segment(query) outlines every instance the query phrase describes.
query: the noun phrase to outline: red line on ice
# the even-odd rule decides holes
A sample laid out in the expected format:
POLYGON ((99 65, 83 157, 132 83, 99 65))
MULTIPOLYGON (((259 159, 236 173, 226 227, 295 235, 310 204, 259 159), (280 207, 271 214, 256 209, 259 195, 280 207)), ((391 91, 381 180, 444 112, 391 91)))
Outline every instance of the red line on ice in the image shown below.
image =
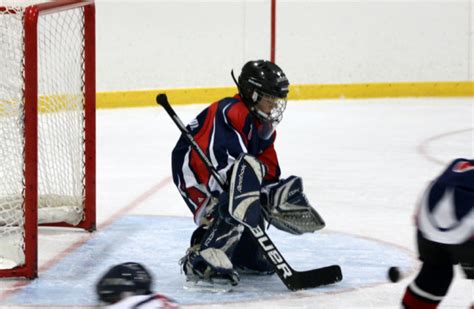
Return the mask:
MULTIPOLYGON (((447 164, 449 162, 445 162, 431 155, 430 154, 427 148, 429 144, 430 143, 436 140, 438 140, 449 136, 467 132, 474 130, 474 128, 467 128, 469 129, 465 129, 448 132, 436 135, 426 139, 419 144, 417 148, 418 152, 420 153, 426 158, 430 161, 443 166, 447 164)), ((450 158, 453 159, 455 158, 450 158)))

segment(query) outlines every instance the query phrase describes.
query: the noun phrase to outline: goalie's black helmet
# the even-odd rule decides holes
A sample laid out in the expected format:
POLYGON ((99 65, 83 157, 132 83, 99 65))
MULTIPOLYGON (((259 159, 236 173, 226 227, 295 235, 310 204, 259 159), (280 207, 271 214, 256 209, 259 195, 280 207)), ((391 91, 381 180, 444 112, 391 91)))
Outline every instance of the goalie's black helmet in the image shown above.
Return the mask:
POLYGON ((286 101, 289 90, 289 82, 283 70, 277 65, 269 61, 263 60, 248 61, 242 68, 241 73, 238 79, 237 85, 242 98, 248 107, 253 111, 254 111, 256 104, 260 101, 263 96, 271 97, 277 99, 279 107, 278 108, 278 112, 274 113, 265 119, 267 120, 279 122, 281 120, 282 114, 286 106, 286 101))
POLYGON ((126 296, 151 294, 152 276, 143 265, 133 262, 127 262, 114 266, 107 271, 96 284, 97 295, 101 301, 111 304, 119 301, 126 296))
POLYGON ((254 97, 254 91, 256 91, 280 98, 286 98, 289 90, 289 83, 287 77, 280 67, 270 61, 262 60, 248 61, 243 67, 240 75, 238 81, 243 96, 250 99, 253 104, 257 103, 254 97))

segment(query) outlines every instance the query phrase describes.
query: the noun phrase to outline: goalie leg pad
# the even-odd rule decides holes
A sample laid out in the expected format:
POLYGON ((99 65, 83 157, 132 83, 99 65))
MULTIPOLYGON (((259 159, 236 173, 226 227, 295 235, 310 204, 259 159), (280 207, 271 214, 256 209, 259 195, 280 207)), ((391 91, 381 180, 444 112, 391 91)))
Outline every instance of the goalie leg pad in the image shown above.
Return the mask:
POLYGON ((237 244, 240 240, 244 229, 244 226, 240 224, 234 225, 227 222, 221 218, 217 218, 209 228, 204 235, 201 241, 200 245, 202 250, 209 248, 217 248, 225 252, 228 256, 232 256, 235 248, 237 244))
MULTIPOLYGON (((270 275, 275 273, 275 266, 265 256, 263 249, 259 246, 258 241, 254 238, 249 229, 245 229, 242 235, 241 239, 237 245, 231 260, 234 265, 234 267, 240 274, 263 275, 270 275)), ((263 221, 259 226, 264 229, 263 221)))
POLYGON ((240 224, 229 224, 222 218, 215 218, 210 226, 201 226, 195 230, 191 238, 191 247, 187 250, 186 254, 180 261, 188 281, 197 282, 205 282, 212 285, 236 285, 239 281, 238 273, 234 269, 229 257, 231 257, 243 233, 244 226, 240 224))
POLYGON ((289 178, 282 180, 278 183, 267 187, 262 190, 262 201, 266 208, 265 215, 270 223, 279 229, 296 235, 300 235, 304 233, 314 232, 325 227, 325 222, 315 209, 311 206, 303 191, 303 187, 302 178, 295 176, 290 176, 289 178))
POLYGON ((262 181, 265 174, 265 166, 258 161, 255 157, 245 154, 241 154, 234 164, 231 176, 229 190, 229 199, 228 212, 234 219, 250 228, 255 228, 258 224, 260 220, 261 209, 260 198, 260 193, 262 181))
POLYGON ((201 281, 205 281, 214 284, 226 284, 237 285, 240 279, 238 273, 234 270, 231 262, 223 250, 212 248, 208 248, 200 251, 198 245, 190 248, 180 262, 182 265, 188 281, 192 281, 196 282, 201 281))

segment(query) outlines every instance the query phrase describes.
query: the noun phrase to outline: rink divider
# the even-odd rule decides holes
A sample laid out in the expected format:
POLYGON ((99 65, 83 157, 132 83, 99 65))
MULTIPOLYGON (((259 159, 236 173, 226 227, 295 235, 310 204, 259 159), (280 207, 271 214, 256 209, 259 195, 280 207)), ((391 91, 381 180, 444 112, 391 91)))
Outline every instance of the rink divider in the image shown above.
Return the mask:
MULTIPOLYGON (((316 84, 294 85, 290 86, 290 91, 289 100, 296 100, 339 99, 347 98, 352 99, 383 98, 450 97, 474 97, 474 82, 464 81, 458 82, 415 82, 381 83, 337 84, 316 84)), ((173 104, 177 105, 203 103, 208 103, 213 102, 227 96, 233 96, 236 92, 236 86, 228 87, 186 88, 151 89, 102 92, 97 92, 97 108, 102 109, 142 107, 147 107, 156 106, 155 100, 157 93, 166 93, 173 104)))

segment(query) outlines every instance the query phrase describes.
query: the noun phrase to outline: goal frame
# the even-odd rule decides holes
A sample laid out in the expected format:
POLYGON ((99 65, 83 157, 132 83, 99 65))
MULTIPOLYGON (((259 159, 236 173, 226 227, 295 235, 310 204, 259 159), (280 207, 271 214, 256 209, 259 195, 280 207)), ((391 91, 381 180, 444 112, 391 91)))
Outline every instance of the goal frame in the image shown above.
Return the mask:
MULTIPOLYGON (((23 95, 24 101, 24 177, 25 181, 24 188, 24 244, 25 264, 11 269, 0 269, 0 277, 24 277, 32 279, 38 277, 38 24, 39 16, 82 7, 84 11, 84 48, 83 52, 84 64, 84 84, 83 88, 84 100, 84 131, 85 135, 84 154, 85 172, 84 179, 84 219, 77 225, 73 226, 67 223, 44 224, 48 226, 81 228, 91 232, 96 229, 96 132, 96 125, 95 114, 96 104, 95 19, 95 4, 93 0, 64 0, 31 5, 25 8, 23 23, 24 35, 23 39, 24 47, 24 91, 23 95)), ((0 11, 6 11, 6 7, 0 7, 0 11)))

